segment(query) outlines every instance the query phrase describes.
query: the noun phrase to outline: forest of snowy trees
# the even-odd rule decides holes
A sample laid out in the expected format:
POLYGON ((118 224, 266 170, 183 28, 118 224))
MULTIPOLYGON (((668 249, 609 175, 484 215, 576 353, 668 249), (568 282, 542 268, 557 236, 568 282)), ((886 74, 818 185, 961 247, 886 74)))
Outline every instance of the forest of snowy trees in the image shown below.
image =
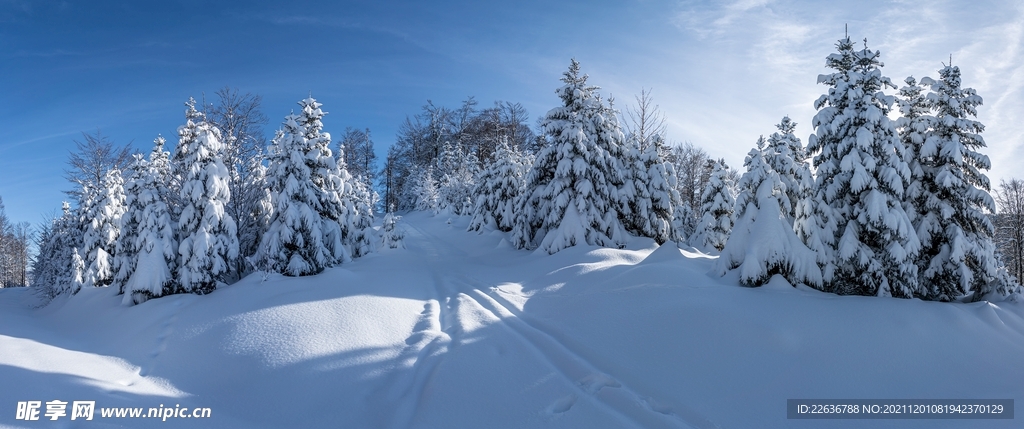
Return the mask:
POLYGON ((983 102, 973 89, 962 87, 959 67, 944 64, 935 77, 907 78, 900 88, 882 73, 881 53, 844 37, 825 61, 830 73, 817 76, 825 94, 812 103, 817 110, 806 146, 794 133, 796 121, 784 116, 769 136, 756 138, 740 173, 693 144, 667 144, 663 116, 645 89, 623 115, 604 99, 574 58, 563 75, 556 105, 531 128, 526 110, 519 103, 501 102, 482 108, 472 96, 454 109, 427 103, 419 114, 406 118, 379 169, 369 129, 346 128, 338 140, 325 130, 323 106, 311 97, 301 100, 268 143, 261 130, 267 122, 258 96, 222 89, 215 104, 188 100, 173 153, 158 136, 148 156, 132 154, 99 135, 86 135, 69 162, 68 179, 74 186, 59 216, 37 228, 38 253, 28 273, 28 226, 9 226, 0 207, 0 285, 34 285, 48 299, 89 287, 117 287, 127 305, 174 293, 206 293, 258 270, 294 276, 313 275, 378 249, 402 247, 397 211, 422 210, 470 218, 469 231, 505 231, 514 247, 551 253, 580 244, 622 248, 633 235, 718 255, 718 273, 738 272, 740 284, 759 287, 778 273, 791 283, 838 294, 885 296, 941 301, 976 300, 1017 295, 1024 270, 1024 182, 1011 178, 994 190, 984 172, 990 168, 976 108, 983 102), (382 227, 373 228, 375 213, 386 212, 382 227))

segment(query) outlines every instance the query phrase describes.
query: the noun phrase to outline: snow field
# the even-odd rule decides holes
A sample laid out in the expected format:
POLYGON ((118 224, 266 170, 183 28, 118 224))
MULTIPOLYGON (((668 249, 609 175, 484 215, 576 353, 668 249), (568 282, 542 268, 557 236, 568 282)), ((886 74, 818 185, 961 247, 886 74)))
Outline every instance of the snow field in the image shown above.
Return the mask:
MULTIPOLYGON (((212 408, 212 419, 174 422, 105 419, 94 423, 140 427, 325 427, 422 428, 440 427, 665 428, 851 428, 1016 427, 1015 421, 897 420, 785 420, 787 398, 1011 398, 1024 399, 1024 305, 1009 303, 958 304, 836 295, 791 286, 777 276, 760 288, 740 288, 736 271, 718 278, 713 257, 635 237, 621 250, 576 245, 554 254, 509 249, 504 233, 465 233, 469 218, 413 213, 402 217, 406 247, 368 255, 311 277, 253 276, 204 296, 174 295, 128 307, 110 288, 88 289, 38 310, 26 290, 0 290, 0 380, 4 380, 3 401, 96 399, 98 407, 175 405, 212 408)), ((0 427, 41 427, 43 422, 14 421, 13 405, 0 413, 0 427)))

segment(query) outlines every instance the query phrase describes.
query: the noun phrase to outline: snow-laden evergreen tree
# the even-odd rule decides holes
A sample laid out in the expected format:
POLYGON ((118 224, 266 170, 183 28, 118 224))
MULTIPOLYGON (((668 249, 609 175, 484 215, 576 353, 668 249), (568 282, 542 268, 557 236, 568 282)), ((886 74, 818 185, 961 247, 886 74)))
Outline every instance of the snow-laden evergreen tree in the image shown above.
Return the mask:
POLYGON ((787 194, 786 184, 768 162, 768 154, 776 150, 766 146, 763 137, 758 140, 758 147, 750 151, 744 162, 746 169, 738 184, 739 191, 735 203, 735 214, 736 222, 717 262, 719 272, 724 275, 729 270, 738 269, 741 285, 755 287, 767 283, 774 274, 783 275, 792 285, 807 284, 821 287, 821 273, 813 251, 805 246, 797 236, 787 215, 790 211, 791 200, 787 194))
POLYGON ((412 187, 415 197, 415 210, 430 211, 436 214, 440 211, 440 196, 437 184, 434 178, 433 166, 429 166, 425 169, 421 169, 413 173, 411 179, 414 183, 412 187))
POLYGON ((115 242, 115 250, 111 268, 113 276, 110 286, 117 288, 120 294, 125 292, 124 286, 135 271, 138 259, 138 250, 135 245, 138 234, 139 221, 144 208, 140 203, 138 198, 143 189, 140 188, 142 175, 148 174, 148 162, 144 159, 142 154, 134 154, 132 162, 125 171, 124 183, 123 187, 125 199, 124 205, 125 209, 124 213, 120 216, 118 225, 119 233, 115 242))
POLYGON ((362 256, 372 251, 372 241, 368 230, 373 222, 372 203, 372 197, 364 182, 358 178, 353 177, 348 171, 343 145, 341 146, 336 160, 337 170, 340 185, 339 194, 341 198, 342 208, 341 212, 342 216, 338 221, 342 231, 342 244, 347 247, 346 254, 356 257, 362 256))
POLYGON ((628 231, 638 236, 649 237, 661 244, 671 239, 678 239, 673 230, 674 210, 681 202, 675 187, 677 186, 673 166, 665 161, 662 156, 664 143, 660 135, 653 135, 644 145, 634 136, 627 140, 628 148, 624 185, 619 191, 620 198, 625 202, 621 220, 628 231))
POLYGON ((807 158, 805 150, 799 138, 793 133, 797 124, 786 115, 776 126, 779 131, 770 135, 767 141, 767 147, 764 151, 765 162, 776 172, 786 189, 786 194, 789 199, 789 210, 783 213, 791 224, 799 216, 797 212, 802 209, 800 202, 808 197, 813 190, 814 180, 807 158))
POLYGON ((159 136, 153 141, 154 145, 149 155, 149 159, 147 163, 147 167, 151 174, 155 175, 154 184, 159 197, 170 207, 172 195, 170 195, 172 192, 170 186, 173 180, 173 174, 170 153, 164 149, 165 141, 164 137, 159 136))
POLYGON ((695 216, 694 211, 686 201, 682 201, 679 206, 674 207, 674 214, 672 223, 673 227, 673 240, 679 243, 688 243, 695 230, 695 226, 691 221, 695 216))
POLYGON ((99 189, 90 189, 85 192, 87 202, 82 213, 82 220, 85 224, 82 252, 86 266, 82 283, 87 286, 100 287, 110 285, 114 278, 113 262, 117 240, 120 233, 120 219, 125 210, 125 197, 121 172, 116 168, 108 171, 99 189))
MULTIPOLYGON (((924 91, 924 86, 920 84, 911 76, 904 80, 906 85, 900 88, 897 94, 896 101, 901 116, 896 121, 897 132, 905 149, 905 157, 910 173, 910 179, 904 196, 903 207, 922 245, 926 244, 920 228, 926 209, 926 197, 923 187, 925 176, 921 156, 921 150, 928 132, 933 126, 934 118, 931 114, 931 104, 924 91)), ((922 282, 928 257, 920 251, 916 261, 918 272, 918 290, 913 291, 916 296, 923 296, 921 289, 929 286, 922 282)))
POLYGON ((353 229, 349 236, 351 239, 349 244, 353 258, 364 256, 373 250, 371 238, 374 232, 372 226, 374 219, 374 207, 376 203, 376 194, 362 177, 355 177, 351 183, 353 191, 349 194, 354 216, 351 224, 353 229))
POLYGON ((702 217, 690 239, 690 245, 705 251, 720 251, 724 248, 734 224, 733 212, 735 204, 735 199, 732 189, 734 185, 729 177, 729 167, 722 159, 715 163, 713 171, 707 185, 701 195, 701 209, 702 217))
POLYGON ((473 193, 476 197, 476 202, 473 209, 473 217, 467 230, 483 232, 487 229, 496 229, 507 232, 512 230, 516 214, 516 200, 522 192, 529 166, 527 157, 517 148, 509 146, 507 138, 501 138, 496 146, 494 156, 491 162, 482 172, 473 193))
POLYGON ((973 300, 979 300, 992 291, 992 280, 998 276, 998 267, 992 238, 995 231, 985 211, 995 213, 995 203, 989 193, 990 183, 983 171, 991 168, 990 159, 977 151, 986 146, 980 134, 985 129, 981 123, 973 119, 977 117, 977 106, 982 105, 982 99, 972 88, 962 88, 959 67, 947 66, 939 71, 939 80, 924 78, 921 83, 930 86, 931 92, 927 95, 928 103, 934 111, 935 115, 923 144, 917 147, 921 171, 920 188, 917 198, 917 233, 921 242, 921 252, 919 257, 920 283, 919 296, 928 300, 950 301, 969 294, 973 300))
POLYGON ((213 291, 218 280, 228 272, 231 261, 238 257, 238 242, 235 221, 224 211, 224 206, 230 199, 230 191, 227 184, 229 173, 219 155, 221 148, 220 131, 212 125, 204 122, 196 126, 196 138, 189 148, 182 165, 186 167, 182 173, 183 181, 179 196, 184 205, 178 223, 177 234, 179 238, 177 272, 182 292, 204 294, 213 291))
POLYGON ((53 235, 58 218, 52 218, 48 224, 44 222, 37 227, 36 240, 38 250, 32 262, 29 284, 35 288, 33 292, 48 301, 54 297, 53 281, 55 272, 52 267, 52 262, 48 260, 51 250, 47 248, 54 239, 53 235))
MULTIPOLYGON (((815 246, 813 255, 819 266, 826 267, 832 265, 831 250, 824 248, 823 231, 833 231, 835 227, 828 224, 828 216, 815 210, 823 210, 828 207, 822 203, 816 204, 815 184, 806 152, 799 139, 793 133, 797 124, 786 116, 776 126, 778 130, 769 137, 767 147, 764 151, 764 157, 769 166, 775 171, 786 188, 790 209, 783 214, 802 243, 815 246)), ((823 286, 822 281, 805 283, 819 288, 823 286)))
POLYGON ((127 263, 121 263, 116 279, 124 294, 123 303, 128 305, 141 303, 149 299, 177 292, 178 288, 173 274, 176 270, 177 246, 174 227, 166 203, 160 194, 163 186, 160 179, 166 171, 160 161, 166 152, 161 151, 163 145, 157 144, 148 161, 137 159, 131 179, 126 182, 128 210, 122 218, 122 235, 118 242, 119 259, 128 253, 135 256, 127 263), (125 237, 130 237, 130 242, 125 242, 125 237))
POLYGON ((73 270, 73 250, 81 247, 83 231, 77 213, 72 211, 68 202, 63 202, 62 209, 62 215, 52 222, 47 234, 40 237, 38 254, 33 269, 33 278, 32 285, 38 288, 43 299, 48 301, 57 296, 72 293, 78 290, 73 288, 71 283, 73 270))
POLYGON ((433 173, 438 179, 437 185, 439 210, 448 212, 453 215, 469 215, 472 211, 471 204, 466 204, 467 200, 471 200, 476 183, 476 178, 479 174, 479 161, 474 153, 464 151, 461 145, 446 142, 438 159, 433 173))
POLYGON ((398 223, 401 217, 395 215, 392 211, 388 211, 382 221, 382 225, 380 229, 380 249, 395 248, 404 248, 404 232, 398 223))
POLYGON ((345 245, 352 226, 347 223, 350 214, 346 211, 348 207, 344 203, 346 184, 339 169, 338 164, 330 148, 331 140, 330 134, 323 131, 322 117, 328 114, 321 109, 322 104, 310 97, 299 102, 301 109, 297 122, 303 129, 305 138, 312 150, 305 155, 309 158, 310 178, 319 197, 319 214, 325 220, 322 226, 324 243, 329 254, 328 266, 350 260, 351 256, 345 245))
POLYGON ((273 197, 273 210, 267 231, 263 236, 257 258, 266 269, 291 276, 316 275, 335 263, 334 251, 328 248, 325 242, 325 223, 331 221, 323 217, 321 191, 313 181, 312 170, 318 165, 313 161, 319 154, 319 150, 305 136, 297 115, 290 115, 285 118, 282 129, 276 136, 268 153, 270 164, 267 177, 268 185, 273 197))
POLYGON ((585 244, 621 248, 625 243, 625 231, 619 219, 619 213, 623 206, 617 191, 623 184, 624 138, 614 110, 605 105, 596 91, 597 87, 587 85, 587 75, 581 75, 579 63, 574 58, 561 79, 566 84, 557 91, 563 105, 548 111, 541 124, 549 143, 539 152, 529 174, 512 238, 513 244, 519 248, 540 248, 550 254, 577 244, 585 244))
POLYGON ((71 295, 76 294, 83 288, 85 282, 86 268, 85 263, 78 248, 71 248, 71 261, 69 275, 69 281, 67 284, 67 294, 71 295))
POLYGON ((995 276, 990 279, 987 289, 991 298, 987 297, 980 293, 972 296, 972 298, 991 299, 996 300, 996 298, 1012 302, 1021 302, 1024 298, 1024 288, 1010 273, 1007 266, 1003 261, 999 252, 995 253, 995 264, 998 268, 995 276))
MULTIPOLYGON (((187 202, 183 201, 181 195, 181 190, 184 185, 185 177, 190 167, 186 164, 190 158, 190 151, 198 135, 198 126, 205 122, 205 115, 195 108, 196 102, 191 96, 185 104, 186 108, 185 113, 186 122, 177 129, 179 139, 172 156, 168 161, 168 187, 167 200, 173 219, 177 220, 187 202)), ((164 139, 158 137, 162 144, 164 139)))
POLYGON ((677 220, 676 209, 682 206, 682 200, 677 190, 677 178, 673 164, 667 160, 667 156, 670 151, 666 145, 661 135, 655 135, 652 139, 651 143, 641 154, 641 160, 647 169, 647 176, 650 180, 648 186, 652 201, 652 210, 650 220, 650 224, 656 227, 650 231, 658 231, 668 233, 663 237, 667 240, 680 241, 686 238, 680 231, 676 231, 677 220))
POLYGON ((920 153, 928 132, 932 127, 934 118, 931 114, 931 107, 923 88, 913 77, 908 77, 905 81, 906 85, 899 90, 896 100, 901 117, 896 120, 897 132, 905 148, 906 159, 911 175, 911 179, 905 194, 904 208, 913 223, 918 224, 917 216, 923 205, 921 184, 924 174, 921 163, 920 153))
MULTIPOLYGON (((246 224, 245 228, 239 227, 239 254, 242 258, 247 260, 258 252, 259 243, 268 226, 273 209, 272 202, 272 195, 268 187, 267 178, 267 168, 262 161, 264 157, 261 151, 260 156, 250 158, 247 162, 246 168, 249 173, 245 175, 242 188, 247 190, 247 197, 251 200, 247 205, 251 211, 240 221, 246 224)), ((239 273, 242 277, 254 268, 246 264, 244 268, 238 268, 239 273)))
POLYGON ((819 110, 811 122, 817 131, 809 137, 808 151, 815 154, 814 163, 817 168, 815 208, 817 230, 823 243, 807 243, 810 248, 818 252, 824 246, 834 251, 834 266, 828 261, 822 266, 828 290, 841 294, 911 297, 917 286, 917 271, 914 261, 920 244, 901 203, 911 175, 905 160, 905 149, 897 134, 895 124, 887 117, 895 98, 882 92, 885 87, 896 88, 880 71, 879 52, 866 49, 855 51, 848 37, 838 42, 839 53, 828 56, 826 63, 835 73, 819 76, 818 82, 830 86, 829 92, 818 99, 814 105, 819 110), (828 234, 832 221, 835 226, 834 234, 828 234))

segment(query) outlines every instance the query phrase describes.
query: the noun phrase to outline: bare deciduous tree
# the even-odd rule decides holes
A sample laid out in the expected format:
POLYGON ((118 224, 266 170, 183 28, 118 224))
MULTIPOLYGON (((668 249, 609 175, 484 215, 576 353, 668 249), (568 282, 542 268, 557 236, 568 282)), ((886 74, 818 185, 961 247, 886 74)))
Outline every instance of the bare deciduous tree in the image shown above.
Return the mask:
POLYGON ((637 140, 641 151, 646 150, 648 145, 654 136, 665 136, 666 130, 665 119, 659 109, 659 106, 653 104, 653 99, 649 90, 642 89, 641 94, 635 97, 637 103, 636 107, 626 109, 629 119, 626 123, 626 129, 627 133, 637 140))
POLYGON ((7 218, 2 200, 0 197, 0 288, 28 286, 29 245, 32 239, 32 230, 28 222, 13 223, 7 218))
POLYGON ((1016 278, 1019 283, 1024 276, 1024 181, 1014 178, 1008 181, 1002 180, 995 197, 998 209, 998 213, 995 217, 996 232, 995 237, 996 246, 1010 274, 1016 278))
POLYGON ((82 191, 85 186, 94 187, 99 186, 107 171, 112 168, 124 169, 132 159, 131 145, 119 146, 98 130, 95 134, 83 133, 83 141, 75 140, 76 151, 71 152, 68 162, 68 167, 65 171, 65 178, 76 185, 70 190, 64 192, 77 203, 81 203, 82 191))
POLYGON ((363 181, 371 186, 377 179, 378 174, 376 165, 377 159, 369 127, 363 130, 347 127, 341 139, 340 144, 343 149, 342 153, 345 158, 345 163, 350 174, 355 177, 361 177, 363 181))

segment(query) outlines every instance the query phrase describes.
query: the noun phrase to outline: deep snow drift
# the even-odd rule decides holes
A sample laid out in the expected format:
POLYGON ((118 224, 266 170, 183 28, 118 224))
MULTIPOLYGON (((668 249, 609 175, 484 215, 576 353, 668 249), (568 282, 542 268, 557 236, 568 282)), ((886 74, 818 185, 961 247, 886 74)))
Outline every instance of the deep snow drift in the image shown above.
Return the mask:
POLYGON ((551 255, 512 250, 502 233, 465 233, 468 219, 414 213, 403 218, 406 249, 385 249, 314 277, 252 276, 205 296, 177 295, 125 308, 109 288, 90 289, 37 310, 27 289, 0 290, 0 427, 123 427, 610 428, 633 427, 656 428, 847 428, 1020 427, 1018 420, 786 420, 787 398, 1007 398, 1024 401, 1024 304, 954 304, 868 297, 842 297, 791 286, 777 278, 758 290, 740 287, 735 273, 717 278, 713 258, 634 238, 625 251, 579 246, 551 255), (121 419, 96 417, 90 422, 14 420, 17 401, 96 400, 96 407, 210 407, 211 419, 121 419))

